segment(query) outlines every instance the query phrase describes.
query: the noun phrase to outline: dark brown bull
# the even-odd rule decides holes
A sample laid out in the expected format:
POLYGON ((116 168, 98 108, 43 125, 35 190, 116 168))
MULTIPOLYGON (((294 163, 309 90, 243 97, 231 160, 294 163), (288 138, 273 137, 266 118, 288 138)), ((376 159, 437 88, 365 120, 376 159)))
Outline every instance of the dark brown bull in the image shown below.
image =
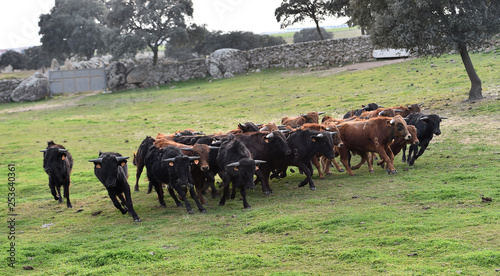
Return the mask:
POLYGON ((64 189, 64 198, 66 198, 68 208, 72 208, 69 196, 69 188, 71 183, 70 176, 73 165, 73 160, 71 155, 67 149, 63 146, 50 141, 46 149, 40 151, 44 153, 43 167, 49 178, 49 185, 52 196, 60 203, 64 202, 60 190, 62 185, 64 189))
POLYGON ((421 107, 423 104, 421 103, 419 104, 413 104, 405 106, 401 105, 397 107, 393 107, 394 109, 398 109, 402 111, 398 114, 400 115, 404 118, 411 114, 421 112, 421 107))
POLYGON ((363 121, 357 121, 345 122, 338 127, 345 147, 339 148, 342 163, 350 175, 354 175, 351 169, 356 169, 366 161, 368 164, 370 173, 374 171, 371 161, 368 157, 369 152, 377 152, 383 161, 387 163, 388 173, 398 173, 394 167, 393 162, 394 156, 390 148, 390 145, 395 137, 402 137, 406 140, 411 139, 411 135, 408 131, 406 122, 399 114, 393 118, 379 117, 363 121), (359 155, 363 159, 356 167, 351 168, 348 163, 349 151, 359 155))

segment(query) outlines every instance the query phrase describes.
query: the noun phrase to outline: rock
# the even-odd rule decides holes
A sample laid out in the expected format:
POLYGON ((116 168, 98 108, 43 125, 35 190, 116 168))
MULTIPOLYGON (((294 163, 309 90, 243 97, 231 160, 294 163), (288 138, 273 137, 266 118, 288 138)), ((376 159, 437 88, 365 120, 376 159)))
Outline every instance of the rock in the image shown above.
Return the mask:
POLYGON ((127 69, 123 63, 119 62, 114 62, 110 64, 110 66, 106 69, 107 75, 107 83, 108 89, 113 90, 123 89, 125 87, 126 81, 126 75, 127 69))
MULTIPOLYGON (((229 73, 234 76, 234 74, 239 74, 246 73, 249 67, 249 63, 246 58, 245 53, 239 50, 235 49, 223 48, 225 49, 220 49, 212 53, 207 60, 210 75, 215 78, 220 78, 224 77, 224 74, 229 73)), ((229 77, 230 75, 226 75, 229 77)))
POLYGON ((60 66, 57 60, 58 59, 53 58, 55 59, 52 59, 51 63, 50 70, 55 71, 56 71, 60 70, 60 66))
POLYGON ((126 82, 129 84, 138 84, 142 83, 148 78, 149 72, 148 67, 143 65, 139 65, 141 66, 135 66, 129 74, 128 74, 126 78, 126 82))
POLYGON ((32 76, 24 80, 14 89, 10 95, 10 99, 15 102, 34 101, 43 99, 50 95, 48 78, 42 74, 37 72, 32 76))
POLYGON ((0 103, 6 103, 11 101, 10 96, 14 89, 24 80, 20 79, 2 79, 4 80, 0 80, 0 103))
POLYGON ((2 73, 10 73, 14 71, 13 68, 13 66, 9 64, 9 65, 6 66, 2 71, 2 73))
POLYGON ((64 63, 64 69, 67 70, 74 70, 72 62, 67 58, 64 63))

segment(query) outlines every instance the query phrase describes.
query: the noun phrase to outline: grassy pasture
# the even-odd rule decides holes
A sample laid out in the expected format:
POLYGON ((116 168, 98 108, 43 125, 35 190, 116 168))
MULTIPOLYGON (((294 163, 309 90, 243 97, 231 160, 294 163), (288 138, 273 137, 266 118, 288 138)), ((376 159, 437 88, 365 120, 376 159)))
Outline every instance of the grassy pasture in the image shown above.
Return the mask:
MULTIPOLYGON (((16 198, 15 269, 8 267, 8 228, 4 228, 0 245, 0 275, 352 275, 455 275, 497 275, 500 268, 500 185, 499 94, 500 87, 498 54, 472 54, 475 67, 482 80, 485 99, 474 103, 464 102, 467 97, 469 82, 459 56, 449 55, 436 59, 417 59, 369 70, 328 74, 329 68, 287 70, 268 70, 221 80, 200 80, 177 83, 159 88, 123 91, 109 94, 87 93, 57 97, 42 102, 0 104, 0 174, 6 183, 8 164, 16 164, 16 198), (314 174, 317 191, 297 187, 303 176, 295 172, 284 179, 270 181, 274 193, 268 197, 262 194, 259 187, 247 194, 252 210, 243 210, 242 202, 236 198, 220 208, 217 199, 208 198, 207 213, 189 215, 166 196, 167 208, 160 208, 155 194, 145 194, 147 183, 143 174, 140 192, 133 193, 134 207, 143 222, 137 224, 114 208, 104 188, 95 177, 89 159, 95 158, 99 150, 120 152, 131 156, 145 136, 191 128, 210 133, 234 129, 238 122, 278 122, 282 116, 295 116, 315 109, 340 118, 346 111, 370 102, 376 102, 386 106, 422 102, 426 113, 436 113, 450 118, 441 124, 442 135, 434 138, 426 153, 410 168, 396 156, 397 175, 388 175, 379 167, 372 175, 364 165, 354 177, 336 172, 322 181, 314 174), (49 140, 64 144, 76 159, 72 176, 71 198, 74 208, 68 209, 51 198, 40 152, 49 140), (481 197, 491 197, 493 202, 483 203, 481 197), (35 270, 23 270, 23 266, 32 266, 35 270)), ((8 185, 1 185, 2 222, 11 218, 7 203, 8 185)), ((135 167, 129 161, 130 183, 135 180, 135 167)))

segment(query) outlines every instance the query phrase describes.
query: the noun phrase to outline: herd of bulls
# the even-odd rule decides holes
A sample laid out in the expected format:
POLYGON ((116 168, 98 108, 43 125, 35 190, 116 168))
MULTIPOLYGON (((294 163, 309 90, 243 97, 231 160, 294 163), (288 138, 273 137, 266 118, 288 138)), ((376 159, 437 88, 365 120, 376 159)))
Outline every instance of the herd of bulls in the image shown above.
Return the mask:
MULTIPOLYGON (((167 190, 178 206, 184 206, 177 196, 179 195, 189 213, 194 211, 186 196, 188 190, 200 212, 206 212, 203 204, 207 202, 204 196, 210 188, 212 197, 220 196, 214 183, 216 174, 222 179, 223 194, 218 205, 223 206, 230 196, 234 200, 236 188, 241 192, 244 208, 251 208, 246 196, 246 189, 254 189, 256 183, 261 183, 263 194, 269 194, 273 192, 269 184, 270 179, 286 177, 288 166, 296 166, 306 178, 298 184, 300 188, 308 184, 311 191, 316 189, 312 176, 314 164, 321 179, 328 175, 331 161, 340 172, 344 171, 333 158, 340 156, 340 161, 350 175, 354 175, 353 171, 366 162, 370 172, 374 172, 373 165, 374 155, 378 153, 380 160, 377 164, 385 168, 389 174, 398 173, 393 164, 395 155, 403 150, 403 162, 413 165, 416 159, 423 154, 433 136, 441 134, 439 127, 441 120, 446 118, 435 114, 427 115, 422 114, 419 104, 387 108, 371 103, 359 109, 348 112, 343 119, 336 119, 326 114, 319 123, 319 116, 324 113, 313 112, 293 118, 283 117, 280 126, 273 123, 258 125, 251 122, 239 124, 237 129, 226 133, 208 135, 190 130, 180 131, 172 135, 159 134, 154 138, 148 136, 143 140, 133 158, 133 162, 137 169, 136 174, 135 191, 139 191, 139 180, 145 166, 149 183, 148 194, 154 189, 157 194, 160 205, 165 207, 163 184, 167 186, 167 190), (350 161, 352 153, 361 156, 360 164, 351 166, 350 161), (406 155, 407 144, 410 149, 406 155)), ((88 161, 94 163, 94 173, 107 190, 114 206, 124 214, 128 212, 136 222, 140 220, 133 207, 128 179, 127 157, 115 152, 99 152, 99 157, 88 161)), ((50 141, 46 149, 42 150, 44 154, 43 166, 49 177, 49 186, 54 199, 63 202, 60 190, 63 186, 68 209, 72 207, 69 197, 70 176, 73 165, 72 156, 65 147, 50 141)))

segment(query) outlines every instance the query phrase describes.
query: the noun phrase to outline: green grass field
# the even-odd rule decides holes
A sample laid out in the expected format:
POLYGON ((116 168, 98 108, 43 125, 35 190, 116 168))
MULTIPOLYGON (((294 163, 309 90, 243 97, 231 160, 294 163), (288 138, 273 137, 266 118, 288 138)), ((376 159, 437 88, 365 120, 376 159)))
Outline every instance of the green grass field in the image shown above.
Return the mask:
MULTIPOLYGON (((0 104, 0 175, 3 179, 0 218, 4 223, 15 217, 15 234, 4 226, 0 246, 0 275, 378 275, 498 275, 500 267, 500 153, 499 54, 472 54, 474 65, 483 82, 484 101, 465 102, 470 85, 459 55, 446 55, 436 59, 416 59, 365 71, 349 71, 333 75, 324 74, 324 69, 270 70, 213 81, 205 79, 171 84, 158 88, 122 91, 106 94, 85 93, 62 96, 39 102, 0 104), (161 208, 155 194, 146 194, 147 184, 144 173, 140 183, 141 191, 133 193, 134 207, 143 222, 135 224, 130 216, 121 214, 112 204, 104 187, 93 174, 93 165, 87 161, 97 157, 98 151, 114 151, 131 156, 145 136, 192 128, 208 133, 233 130, 241 122, 279 122, 282 116, 294 116, 311 111, 324 111, 335 117, 369 102, 376 102, 385 106, 424 102, 423 111, 449 117, 441 125, 442 135, 434 138, 427 151, 410 168, 396 156, 397 175, 389 175, 379 167, 369 174, 366 164, 356 171, 356 176, 336 172, 322 181, 314 174, 317 191, 297 187, 303 176, 296 173, 270 183, 274 193, 268 196, 261 193, 260 186, 247 194, 253 208, 246 211, 238 198, 218 207, 218 199, 208 198, 207 213, 188 214, 184 208, 177 208, 170 197, 166 196, 167 208, 161 208), (74 208, 68 209, 51 198, 40 152, 51 139, 69 148, 75 160, 72 176, 71 198, 74 208), (9 205, 8 164, 15 165, 15 207, 9 205), (10 250, 15 254, 15 268, 9 267, 10 250), (492 197, 492 202, 482 202, 482 197, 492 197), (28 265, 34 270, 23 270, 28 265)), ((135 167, 129 161, 130 183, 135 180, 135 167)))

